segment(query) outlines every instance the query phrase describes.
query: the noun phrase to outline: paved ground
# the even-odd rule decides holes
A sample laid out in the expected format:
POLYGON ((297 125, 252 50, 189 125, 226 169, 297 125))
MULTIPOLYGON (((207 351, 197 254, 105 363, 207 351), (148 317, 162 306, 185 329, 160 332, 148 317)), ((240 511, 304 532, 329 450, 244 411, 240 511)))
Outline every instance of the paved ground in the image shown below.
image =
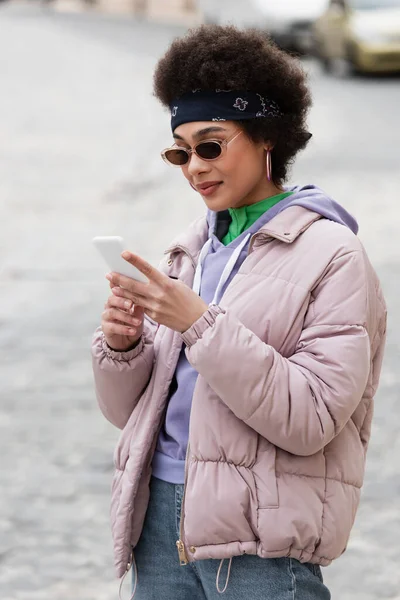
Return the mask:
MULTIPOLYGON (((97 234, 119 234, 155 263, 171 238, 204 208, 176 171, 170 170, 160 161, 157 151, 169 143, 168 117, 151 97, 151 75, 156 58, 177 30, 90 15, 61 15, 39 10, 33 4, 0 5, 0 295, 1 393, 0 416, 0 587, 2 600, 109 600, 117 598, 112 562, 108 517, 112 454, 118 432, 104 420, 95 406, 89 355, 90 337, 97 324, 107 292, 103 269, 89 242, 97 234)), ((387 358, 379 392, 363 502, 347 554, 324 573, 336 600, 400 599, 400 572, 397 555, 400 541, 399 476, 398 460, 400 456, 399 358, 400 320, 396 307, 400 278, 398 174, 399 170, 400 88, 398 78, 340 81, 323 76, 316 65, 309 63, 315 102, 310 125, 316 137, 293 171, 293 181, 319 183, 359 217, 362 237, 381 276, 391 313, 387 358)))

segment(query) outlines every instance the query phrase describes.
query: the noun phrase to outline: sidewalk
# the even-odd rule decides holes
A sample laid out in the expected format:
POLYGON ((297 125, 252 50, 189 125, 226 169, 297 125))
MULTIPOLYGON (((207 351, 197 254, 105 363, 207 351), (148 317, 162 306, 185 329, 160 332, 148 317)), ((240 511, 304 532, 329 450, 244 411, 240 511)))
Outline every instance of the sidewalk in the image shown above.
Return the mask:
MULTIPOLYGON (((90 339, 99 322, 109 290, 103 265, 90 241, 95 235, 121 235, 134 250, 156 265, 175 236, 206 211, 203 203, 178 170, 167 167, 158 152, 172 142, 169 116, 152 95, 152 69, 171 41, 185 29, 134 18, 107 16, 98 11, 86 11, 81 15, 54 11, 33 0, 0 3, 0 77, 3 92, 0 96, 0 208, 2 228, 0 243, 0 344, 1 354, 0 453, 3 459, 0 471, 0 600, 117 600, 119 586, 114 574, 109 517, 114 448, 120 432, 105 420, 96 404, 90 360, 90 339)), ((390 315, 389 338, 367 463, 367 475, 360 509, 347 553, 323 573, 334 600, 400 600, 400 574, 398 552, 400 533, 399 481, 400 441, 400 321, 398 307, 400 291, 398 160, 400 88, 396 79, 355 78, 344 81, 324 75, 317 64, 307 61, 315 101, 309 123, 315 138, 293 168, 288 184, 316 183, 360 219, 360 235, 385 289, 390 315)))

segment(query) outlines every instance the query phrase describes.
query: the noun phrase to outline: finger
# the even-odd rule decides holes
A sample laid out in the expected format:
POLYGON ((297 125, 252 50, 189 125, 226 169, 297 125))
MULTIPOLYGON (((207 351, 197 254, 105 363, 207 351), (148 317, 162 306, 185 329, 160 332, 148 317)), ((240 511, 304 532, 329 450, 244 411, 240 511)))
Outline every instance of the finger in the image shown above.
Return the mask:
POLYGON ((128 290, 115 285, 110 283, 110 287, 113 295, 119 297, 123 298, 127 300, 132 300, 133 293, 128 290))
POLYGON ((144 321, 145 314, 145 310, 143 307, 134 304, 130 312, 134 317, 138 319, 142 322, 144 321))
POLYGON ((139 298, 127 290, 120 287, 115 287, 114 285, 111 289, 113 296, 117 297, 122 299, 123 302, 126 301, 131 303, 131 307, 130 310, 132 311, 135 305, 133 301, 138 299, 139 298))
POLYGON ((141 320, 134 316, 116 308, 108 308, 103 312, 102 317, 103 321, 109 322, 120 321, 120 322, 128 325, 137 327, 141 325, 141 320))
POLYGON ((148 290, 148 285, 137 281, 129 277, 113 272, 107 274, 106 277, 110 283, 110 287, 112 288, 117 286, 121 288, 124 292, 127 291, 136 295, 146 297, 148 290))
POLYGON ((128 251, 124 251, 121 256, 128 262, 138 269, 142 273, 151 281, 161 284, 165 282, 165 279, 169 279, 165 275, 155 268, 149 263, 140 257, 128 251))
POLYGON ((137 329, 133 327, 122 324, 118 322, 108 322, 102 326, 103 333, 107 336, 116 335, 120 335, 132 337, 137 335, 137 329))
POLYGON ((125 298, 123 299, 129 300, 135 305, 139 305, 142 309, 146 308, 150 308, 151 304, 151 300, 147 298, 136 293, 134 293, 124 288, 118 287, 112 287, 112 292, 114 296, 125 298))
POLYGON ((109 285, 111 292, 112 290, 113 295, 118 296, 125 297, 130 300, 130 293, 125 289, 115 285, 112 281, 109 281, 109 285))
POLYGON ((138 305, 133 304, 132 300, 128 300, 123 296, 119 296, 119 292, 120 288, 115 288, 116 292, 111 296, 108 299, 104 307, 105 309, 115 307, 127 312, 142 322, 143 322, 144 318, 144 308, 138 305))
POLYGON ((134 306, 132 300, 121 297, 117 294, 113 294, 108 298, 106 303, 105 308, 115 307, 130 313, 132 312, 134 306))

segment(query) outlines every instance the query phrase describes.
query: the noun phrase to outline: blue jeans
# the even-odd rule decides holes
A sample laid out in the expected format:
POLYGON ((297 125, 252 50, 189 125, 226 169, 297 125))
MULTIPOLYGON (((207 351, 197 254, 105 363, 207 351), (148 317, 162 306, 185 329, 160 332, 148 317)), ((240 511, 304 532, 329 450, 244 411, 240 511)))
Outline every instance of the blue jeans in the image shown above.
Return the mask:
MULTIPOLYGON (((330 592, 323 583, 320 566, 305 564, 291 558, 263 559, 256 556, 244 555, 233 558, 227 590, 222 596, 216 589, 217 572, 221 561, 212 559, 198 561, 184 566, 179 564, 176 542, 179 538, 179 530, 183 490, 183 486, 164 482, 153 477, 151 481, 150 500, 141 537, 135 550, 138 578, 135 600, 311 600, 331 600, 330 592)), ((220 589, 224 588, 227 576, 228 560, 223 563, 220 579, 220 589)))

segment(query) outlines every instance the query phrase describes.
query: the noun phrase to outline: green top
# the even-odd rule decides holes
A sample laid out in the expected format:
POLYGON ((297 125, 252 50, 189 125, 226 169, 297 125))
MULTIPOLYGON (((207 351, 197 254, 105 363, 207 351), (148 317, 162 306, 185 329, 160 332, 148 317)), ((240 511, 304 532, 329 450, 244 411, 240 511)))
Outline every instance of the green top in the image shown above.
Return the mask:
POLYGON ((230 224, 228 232, 221 241, 226 246, 239 236, 243 232, 250 227, 268 210, 280 201, 294 193, 292 192, 285 192, 280 194, 270 197, 251 205, 237 208, 229 208, 229 212, 231 216, 232 220, 230 224))

